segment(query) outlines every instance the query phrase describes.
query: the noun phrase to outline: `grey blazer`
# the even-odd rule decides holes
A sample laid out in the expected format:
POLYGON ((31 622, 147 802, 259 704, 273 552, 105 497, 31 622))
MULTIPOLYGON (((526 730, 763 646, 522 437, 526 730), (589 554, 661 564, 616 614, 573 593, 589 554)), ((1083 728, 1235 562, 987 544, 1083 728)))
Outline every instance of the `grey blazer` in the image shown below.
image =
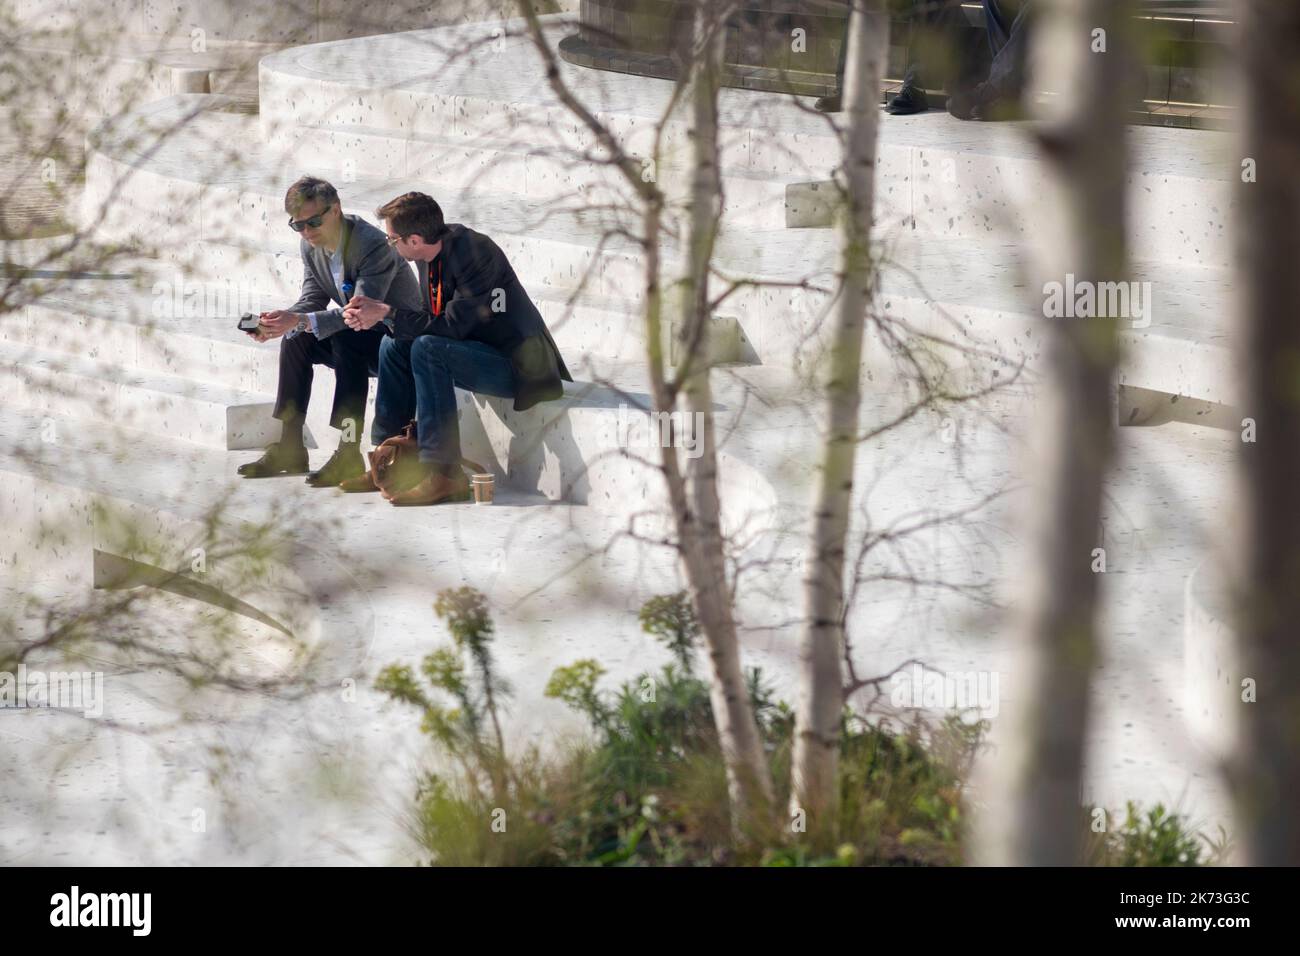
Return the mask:
MULTIPOLYGON (((410 267, 389 245, 384 232, 356 215, 344 214, 340 244, 343 254, 344 283, 353 282, 355 292, 360 292, 400 309, 418 309, 423 305, 418 284, 410 267)), ((343 320, 342 306, 351 298, 337 287, 330 266, 330 254, 322 248, 314 248, 303 238, 300 245, 304 271, 300 299, 285 311, 300 313, 317 312, 317 339, 324 339, 347 328, 343 320), (341 304, 338 308, 327 309, 331 301, 341 304)))

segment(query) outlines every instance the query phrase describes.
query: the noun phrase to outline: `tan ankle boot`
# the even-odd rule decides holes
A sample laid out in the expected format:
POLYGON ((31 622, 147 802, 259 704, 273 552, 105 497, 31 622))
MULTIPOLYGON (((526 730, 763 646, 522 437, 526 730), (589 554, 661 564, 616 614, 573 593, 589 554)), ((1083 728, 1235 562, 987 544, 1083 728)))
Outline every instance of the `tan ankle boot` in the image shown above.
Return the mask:
POLYGON ((435 471, 411 488, 390 497, 393 504, 398 506, 415 505, 430 505, 443 502, 468 500, 472 495, 469 483, 462 471, 457 467, 450 476, 435 471))
POLYGON ((366 470, 363 474, 344 480, 337 486, 345 492, 353 493, 374 492, 380 490, 374 481, 373 475, 370 470, 366 470))

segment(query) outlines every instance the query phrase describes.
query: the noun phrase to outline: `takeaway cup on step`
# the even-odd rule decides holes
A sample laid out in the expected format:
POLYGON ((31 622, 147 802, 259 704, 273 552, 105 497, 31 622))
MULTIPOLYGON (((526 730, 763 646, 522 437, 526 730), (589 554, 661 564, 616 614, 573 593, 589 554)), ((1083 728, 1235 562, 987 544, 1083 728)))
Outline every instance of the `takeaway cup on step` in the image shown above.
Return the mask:
POLYGON ((489 505, 493 503, 494 495, 494 475, 490 473, 475 473, 470 476, 475 505, 489 505))

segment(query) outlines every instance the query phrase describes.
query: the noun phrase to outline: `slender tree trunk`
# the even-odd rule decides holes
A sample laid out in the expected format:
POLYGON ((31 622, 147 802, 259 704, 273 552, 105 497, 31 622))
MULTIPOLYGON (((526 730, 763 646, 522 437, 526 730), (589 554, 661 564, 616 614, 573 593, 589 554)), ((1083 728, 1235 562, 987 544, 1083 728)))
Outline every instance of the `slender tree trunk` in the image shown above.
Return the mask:
POLYGON ((1300 244, 1300 7, 1292 0, 1245 0, 1237 5, 1242 28, 1239 59, 1244 73, 1242 168, 1238 210, 1238 281, 1245 405, 1242 415, 1254 421, 1255 434, 1242 443, 1244 513, 1233 576, 1238 603, 1237 632, 1243 670, 1236 678, 1253 680, 1255 700, 1242 703, 1238 744, 1229 766, 1245 862, 1254 865, 1294 865, 1300 862, 1300 817, 1296 816, 1300 786, 1300 500, 1300 320, 1300 271, 1295 260, 1300 244))
POLYGON ((845 41, 848 45, 843 100, 849 126, 844 168, 846 202, 840 216, 842 285, 830 347, 825 402, 826 434, 815 501, 805 593, 806 621, 800 649, 800 687, 792 768, 791 816, 797 821, 803 811, 809 843, 824 852, 834 845, 838 812, 837 759, 844 698, 842 669, 845 545, 851 510, 861 393, 860 380, 865 315, 873 276, 869 245, 874 198, 880 89, 888 43, 889 25, 882 0, 854 0, 845 41))
MULTIPOLYGON (((770 820, 774 794, 761 739, 745 686, 720 540, 703 544, 708 533, 698 529, 717 526, 716 467, 712 414, 705 375, 703 386, 693 385, 694 403, 706 413, 701 436, 708 435, 708 463, 694 469, 690 494, 674 447, 663 448, 662 468, 692 598, 713 666, 712 699, 729 785, 734 827, 741 834, 753 823, 764 825, 770 820)), ((623 149, 614 133, 574 95, 563 80, 558 59, 546 40, 536 12, 526 0, 518 1, 535 47, 545 64, 547 81, 561 103, 595 136, 641 201, 645 284, 644 313, 649 382, 654 410, 672 413, 677 407, 680 381, 690 378, 690 369, 673 382, 667 381, 663 345, 663 303, 660 245, 666 198, 658 183, 643 177, 640 163, 623 149)), ((709 127, 705 147, 696 147, 712 170, 706 173, 717 180, 717 88, 723 53, 720 36, 708 45, 707 104, 696 101, 697 119, 709 127)), ((707 262, 712 253, 712 221, 707 228, 696 228, 691 241, 692 257, 686 276, 691 285, 682 302, 707 301, 707 262), (710 236, 706 244, 694 237, 710 236)), ((707 354, 707 321, 692 323, 688 314, 681 324, 690 350, 684 361, 707 354)), ((717 22, 734 3, 717 0, 700 0, 695 24, 717 22)), ((715 190, 707 208, 715 219, 719 192, 715 190)), ((684 87, 677 86, 667 113, 671 114, 684 87)), ((683 63, 693 69, 693 56, 683 63)))
MULTIPOLYGON (((984 849, 990 862, 1024 865, 1066 865, 1080 861, 1083 827, 1080 798, 1091 678, 1098 654, 1095 621, 1102 555, 1095 555, 1104 480, 1114 449, 1110 394, 1117 357, 1117 322, 1114 317, 1049 318, 1045 307, 1046 366, 1035 433, 1034 494, 1024 616, 1017 626, 1017 696, 1008 708, 1009 727, 990 797, 984 849)), ((1125 281, 1125 77, 1130 76, 1125 35, 1132 23, 1125 0, 1044 0, 1036 27, 1031 88, 1060 91, 1039 108, 1038 138, 1049 179, 1044 201, 1055 219, 1040 238, 1043 280, 1065 283, 1068 272, 1079 282, 1125 281)))
MULTIPOLYGON (((677 525, 692 596, 713 667, 711 701, 726 764, 736 829, 742 836, 753 824, 766 825, 771 819, 774 795, 765 753, 745 683, 725 563, 719 498, 716 437, 711 389, 709 274, 721 211, 722 187, 720 172, 718 98, 723 64, 725 3, 720 0, 697 0, 695 37, 698 58, 690 87, 692 154, 687 254, 678 290, 678 377, 683 405, 700 454, 686 464, 683 509, 677 511, 677 525)), ((665 458, 676 455, 675 449, 665 449, 665 458)))

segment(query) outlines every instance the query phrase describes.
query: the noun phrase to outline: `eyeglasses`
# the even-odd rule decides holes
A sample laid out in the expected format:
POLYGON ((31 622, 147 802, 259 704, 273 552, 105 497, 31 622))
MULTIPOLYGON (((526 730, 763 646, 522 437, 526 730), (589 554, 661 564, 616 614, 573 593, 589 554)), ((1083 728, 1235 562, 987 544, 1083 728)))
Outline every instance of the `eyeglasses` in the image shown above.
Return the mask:
POLYGON ((325 213, 329 211, 333 204, 326 205, 318 214, 303 220, 296 220, 290 219, 288 226, 296 232, 300 233, 306 228, 319 228, 322 224, 325 213))
POLYGON ((405 238, 404 236, 386 235, 386 239, 388 246, 394 246, 405 238))

